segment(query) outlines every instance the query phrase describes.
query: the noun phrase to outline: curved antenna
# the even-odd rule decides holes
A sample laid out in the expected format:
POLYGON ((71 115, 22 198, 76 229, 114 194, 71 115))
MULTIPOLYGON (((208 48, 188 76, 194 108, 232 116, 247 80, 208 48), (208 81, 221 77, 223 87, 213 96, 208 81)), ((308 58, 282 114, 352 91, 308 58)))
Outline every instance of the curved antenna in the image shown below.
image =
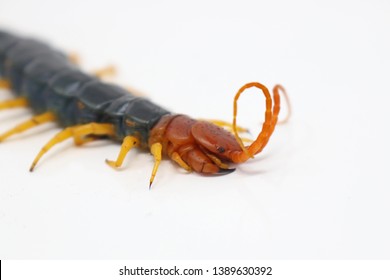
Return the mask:
POLYGON ((246 84, 240 88, 236 94, 234 99, 233 112, 233 130, 236 141, 238 142, 243 152, 237 154, 237 156, 234 156, 232 160, 237 163, 243 162, 253 157, 257 154, 261 152, 268 142, 273 132, 275 127, 278 122, 278 115, 280 111, 280 96, 279 92, 280 90, 286 99, 288 108, 288 112, 287 117, 280 123, 285 123, 289 118, 291 114, 291 106, 285 90, 281 85, 276 85, 273 89, 273 93, 274 105, 269 91, 267 87, 260 83, 256 82, 252 82, 246 84), (266 104, 265 119, 261 131, 254 142, 248 146, 244 146, 243 142, 238 133, 237 128, 236 120, 238 109, 237 103, 239 98, 243 92, 247 89, 253 87, 260 88, 266 99, 266 104))
POLYGON ((290 100, 285 89, 282 85, 278 84, 273 88, 274 98, 277 93, 276 92, 276 91, 281 92, 286 102, 287 108, 287 113, 284 119, 283 120, 279 120, 277 124, 284 124, 288 122, 292 114, 292 110, 290 100))

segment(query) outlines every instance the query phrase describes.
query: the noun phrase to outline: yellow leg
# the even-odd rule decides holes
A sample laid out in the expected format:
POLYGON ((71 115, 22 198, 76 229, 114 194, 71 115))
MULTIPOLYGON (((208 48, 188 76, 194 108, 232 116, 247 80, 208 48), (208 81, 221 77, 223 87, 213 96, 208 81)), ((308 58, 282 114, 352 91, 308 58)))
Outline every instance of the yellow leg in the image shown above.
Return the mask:
POLYGON ((254 140, 249 138, 241 137, 241 140, 244 142, 253 142, 254 140))
POLYGON ((30 168, 30 172, 32 172, 39 160, 45 153, 55 145, 73 136, 73 127, 71 127, 65 129, 59 133, 54 137, 43 147, 34 160, 30 168))
MULTIPOLYGON (((108 66, 92 71, 92 74, 98 77, 99 78, 103 78, 109 76, 115 76, 117 72, 116 68, 112 65, 108 65, 108 66)), ((74 64, 76 65, 80 65, 81 64, 81 60, 79 55, 75 52, 73 52, 68 55, 68 59, 74 64)))
POLYGON ((43 147, 34 160, 30 168, 32 172, 36 165, 42 156, 54 146, 59 143, 60 143, 69 138, 72 137, 74 138, 76 144, 84 143, 82 139, 86 136, 91 135, 96 135, 103 136, 101 135, 110 136, 114 136, 115 132, 114 126, 111 124, 107 124, 92 123, 88 124, 77 126, 67 128, 60 132, 56 135, 43 147))
POLYGON ((9 81, 4 79, 1 79, 0 77, 0 89, 10 89, 11 86, 10 85, 9 81))
POLYGON ((174 160, 179 166, 183 168, 189 172, 193 171, 192 170, 191 167, 186 164, 177 152, 174 152, 171 156, 172 160, 174 160))
POLYGON ((137 97, 145 97, 146 95, 145 93, 137 89, 132 87, 133 86, 125 86, 125 89, 128 91, 133 95, 137 97))
POLYGON ((162 158, 162 144, 160 143, 153 143, 150 149, 155 161, 154 165, 150 179, 149 189, 150 189, 153 182, 158 169, 160 163, 162 158))
POLYGON ((102 78, 111 76, 115 76, 117 72, 116 67, 112 65, 109 65, 103 68, 99 69, 98 69, 92 72, 93 74, 94 75, 98 77, 98 78, 102 78))
POLYGON ((224 169, 229 169, 229 166, 221 161, 219 158, 211 154, 207 154, 207 155, 219 168, 224 169))
MULTIPOLYGON (((103 78, 109 76, 115 76, 117 72, 116 67, 112 65, 108 65, 108 66, 92 71, 92 74, 98 77, 99 78, 103 78)), ((80 65, 81 64, 81 60, 79 55, 75 52, 73 52, 68 55, 68 59, 74 64, 76 65, 80 65)))
POLYGON ((115 132, 114 127, 112 124, 110 124, 91 123, 89 124, 81 125, 76 127, 73 131, 73 135, 75 144, 78 145, 84 144, 89 142, 93 140, 93 136, 114 136, 115 132))
POLYGON ((78 54, 78 53, 75 52, 71 52, 68 56, 68 58, 72 63, 76 65, 80 65, 80 60, 81 60, 78 54))
POLYGON ((80 146, 85 144, 96 140, 101 138, 101 137, 93 135, 89 135, 87 136, 79 137, 75 136, 73 139, 76 146, 80 146))
MULTIPOLYGON (((218 126, 226 129, 230 132, 232 133, 234 132, 233 128, 233 124, 227 122, 222 120, 217 120, 211 119, 213 120, 204 120, 210 122, 218 126)), ((237 132, 248 133, 249 131, 248 129, 238 126, 237 127, 237 132)), ((240 137, 243 142, 253 142, 253 140, 248 138, 242 137, 240 137)))
MULTIPOLYGON (((230 123, 222 120, 209 119, 211 120, 206 119, 204 120, 212 123, 216 125, 221 127, 226 128, 230 131, 232 132, 233 130, 233 124, 230 123)), ((245 128, 237 126, 237 131, 240 132, 249 132, 249 130, 245 128)))
POLYGON ((117 168, 121 166, 128 152, 134 147, 140 146, 139 145, 139 141, 136 137, 130 136, 126 136, 128 137, 125 137, 122 144, 121 149, 116 161, 113 161, 106 159, 106 163, 110 166, 114 168, 117 168))
POLYGON ((27 107, 28 105, 27 99, 23 97, 18 98, 14 99, 13 99, 0 102, 0 110, 6 109, 15 108, 27 107))
POLYGON ((1 142, 13 135, 16 134, 23 132, 29 129, 44 123, 50 122, 55 120, 56 118, 54 114, 50 112, 47 112, 40 115, 36 116, 29 120, 20 124, 12 129, 0 135, 0 142, 1 142))

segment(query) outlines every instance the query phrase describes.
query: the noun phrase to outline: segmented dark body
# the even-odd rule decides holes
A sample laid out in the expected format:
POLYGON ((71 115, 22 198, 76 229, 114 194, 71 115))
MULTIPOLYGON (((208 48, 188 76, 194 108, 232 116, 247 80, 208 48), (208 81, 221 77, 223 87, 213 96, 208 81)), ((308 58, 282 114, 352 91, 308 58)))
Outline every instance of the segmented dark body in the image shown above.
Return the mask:
POLYGON ((105 83, 94 77, 84 73, 71 63, 66 55, 39 41, 17 37, 6 32, 0 31, 0 77, 10 81, 12 90, 17 95, 26 97, 33 110, 38 113, 47 112, 53 112, 62 126, 70 126, 94 122, 103 123, 110 123, 114 125, 116 130, 115 139, 120 140, 129 135, 137 136, 140 140, 142 146, 147 146, 150 130, 164 115, 170 114, 170 112, 144 98, 134 96, 124 89, 113 84, 105 83))

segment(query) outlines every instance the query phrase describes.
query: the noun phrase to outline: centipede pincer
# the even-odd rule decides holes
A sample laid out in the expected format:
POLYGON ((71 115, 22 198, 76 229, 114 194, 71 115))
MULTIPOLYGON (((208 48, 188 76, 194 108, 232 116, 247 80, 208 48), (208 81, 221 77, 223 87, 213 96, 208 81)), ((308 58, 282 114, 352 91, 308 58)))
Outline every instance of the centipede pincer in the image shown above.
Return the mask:
POLYGON ((208 175, 232 173, 235 169, 229 165, 243 163, 262 151, 267 144, 277 124, 280 107, 280 91, 284 96, 289 107, 287 93, 281 85, 277 85, 272 89, 273 97, 265 85, 255 82, 246 84, 239 89, 234 99, 233 124, 216 120, 207 121, 194 119, 186 115, 173 113, 145 98, 137 96, 122 87, 105 82, 96 75, 88 74, 82 71, 69 55, 55 49, 49 45, 34 39, 23 37, 0 30, 0 88, 11 90, 16 98, 0 101, 0 110, 24 107, 31 107, 35 116, 0 135, 0 142, 14 135, 48 122, 56 122, 64 128, 45 144, 32 163, 30 171, 33 171, 42 156, 54 146, 72 137, 77 146, 102 138, 109 138, 122 144, 117 160, 106 160, 107 164, 114 168, 121 167, 127 153, 135 147, 150 151, 154 158, 154 164, 150 178, 149 189, 152 184, 163 156, 168 157, 186 170, 208 175), (255 86, 264 94, 266 102, 264 121, 260 132, 255 140, 249 145, 245 145, 239 134, 241 128, 236 125, 237 102, 241 94, 247 89, 255 86))

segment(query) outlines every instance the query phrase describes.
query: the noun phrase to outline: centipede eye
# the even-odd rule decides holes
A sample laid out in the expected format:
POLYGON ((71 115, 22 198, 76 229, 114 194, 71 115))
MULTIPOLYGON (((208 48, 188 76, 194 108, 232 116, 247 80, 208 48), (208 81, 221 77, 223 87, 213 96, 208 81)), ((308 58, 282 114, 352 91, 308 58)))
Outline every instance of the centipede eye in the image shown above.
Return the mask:
POLYGON ((218 146, 217 147, 217 151, 220 153, 224 153, 225 152, 225 148, 218 146))

